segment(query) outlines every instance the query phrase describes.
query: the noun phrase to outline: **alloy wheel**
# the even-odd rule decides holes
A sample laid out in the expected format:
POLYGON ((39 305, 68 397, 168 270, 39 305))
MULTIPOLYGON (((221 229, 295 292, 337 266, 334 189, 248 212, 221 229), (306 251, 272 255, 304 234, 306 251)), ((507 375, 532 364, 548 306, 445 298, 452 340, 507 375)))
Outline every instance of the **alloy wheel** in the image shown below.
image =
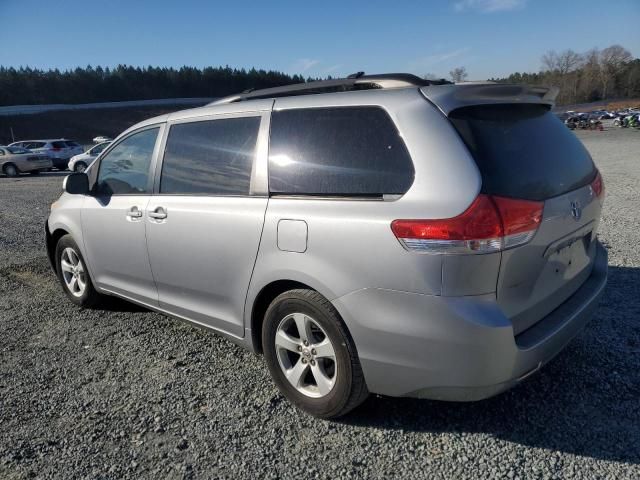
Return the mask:
POLYGON ((285 377, 296 390, 308 397, 317 398, 326 396, 332 389, 335 384, 338 372, 335 350, 328 335, 312 317, 302 313, 294 313, 288 315, 281 320, 276 331, 275 340, 276 351, 279 365, 285 377))

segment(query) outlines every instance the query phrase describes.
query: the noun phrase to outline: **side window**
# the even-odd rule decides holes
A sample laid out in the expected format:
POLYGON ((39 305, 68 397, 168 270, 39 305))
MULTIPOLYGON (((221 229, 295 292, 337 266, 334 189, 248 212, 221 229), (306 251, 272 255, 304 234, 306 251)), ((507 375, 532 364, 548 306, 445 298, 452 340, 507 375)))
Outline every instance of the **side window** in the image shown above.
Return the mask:
POLYGON ((148 184, 150 164, 159 128, 155 127, 136 133, 126 138, 115 146, 107 155, 103 157, 100 163, 96 186, 97 192, 104 195, 119 194, 137 194, 148 193, 148 184))
POLYGON ((53 141, 55 142, 51 142, 51 144, 54 148, 58 149, 67 148, 67 146, 66 142, 62 141, 53 141))
POLYGON ((414 167, 405 145, 389 115, 379 106, 295 109, 272 112, 269 158, 269 189, 272 194, 335 196, 380 196, 386 194, 404 194, 414 181, 414 167))
POLYGON ((249 195, 251 174, 261 117, 249 117, 220 119, 178 124, 171 126, 166 144, 160 182, 160 194, 238 195, 249 195))

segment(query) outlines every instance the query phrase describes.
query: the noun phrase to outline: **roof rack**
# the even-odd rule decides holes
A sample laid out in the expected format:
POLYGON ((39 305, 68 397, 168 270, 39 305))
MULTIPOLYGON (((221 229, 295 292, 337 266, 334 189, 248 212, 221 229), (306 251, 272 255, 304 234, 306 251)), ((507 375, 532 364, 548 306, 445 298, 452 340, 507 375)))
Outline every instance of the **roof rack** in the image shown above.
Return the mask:
POLYGON ((345 78, 309 82, 257 90, 250 89, 238 94, 228 96, 208 104, 208 106, 224 104, 255 99, 273 98, 278 97, 336 92, 354 90, 398 88, 415 86, 420 87, 434 85, 452 84, 448 80, 426 80, 412 74, 404 73, 397 73, 366 75, 362 72, 357 72, 345 78))

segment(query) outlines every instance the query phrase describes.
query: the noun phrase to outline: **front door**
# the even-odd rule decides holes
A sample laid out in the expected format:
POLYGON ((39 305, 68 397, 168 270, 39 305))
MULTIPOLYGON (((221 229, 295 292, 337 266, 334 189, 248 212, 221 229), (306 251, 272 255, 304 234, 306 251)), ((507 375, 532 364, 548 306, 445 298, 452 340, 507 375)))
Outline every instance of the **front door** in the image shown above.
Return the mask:
POLYGON ((117 143, 94 167, 99 169, 92 195, 86 199, 81 213, 83 233, 87 258, 95 284, 100 288, 149 305, 157 306, 157 292, 150 268, 145 235, 145 218, 153 183, 151 172, 157 138, 161 127, 155 126, 134 132, 117 143))

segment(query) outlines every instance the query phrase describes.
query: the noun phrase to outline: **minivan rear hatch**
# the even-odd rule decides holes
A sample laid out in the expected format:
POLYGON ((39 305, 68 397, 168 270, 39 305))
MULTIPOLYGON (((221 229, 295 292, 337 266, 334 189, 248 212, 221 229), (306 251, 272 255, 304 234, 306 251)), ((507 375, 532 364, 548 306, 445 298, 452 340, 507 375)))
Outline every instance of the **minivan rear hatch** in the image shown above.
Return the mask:
POLYGON ((592 183, 601 179, 588 152, 577 137, 550 111, 552 101, 544 88, 531 95, 522 94, 524 87, 520 95, 498 94, 472 99, 472 95, 461 95, 458 103, 448 95, 441 109, 448 117, 474 158, 482 177, 482 193, 495 196, 544 202, 542 222, 533 238, 526 244, 503 251, 496 290, 497 301, 504 313, 511 319, 516 336, 550 313, 572 295, 591 274, 596 252, 595 236, 601 212, 601 199, 592 183))

